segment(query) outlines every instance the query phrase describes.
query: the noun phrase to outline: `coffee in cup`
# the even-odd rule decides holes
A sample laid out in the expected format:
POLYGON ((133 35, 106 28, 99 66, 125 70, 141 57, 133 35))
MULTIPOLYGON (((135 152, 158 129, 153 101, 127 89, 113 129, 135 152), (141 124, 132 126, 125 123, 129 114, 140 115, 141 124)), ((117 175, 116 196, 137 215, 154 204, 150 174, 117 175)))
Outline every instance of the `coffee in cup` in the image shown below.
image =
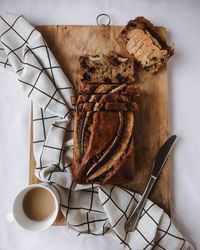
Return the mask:
POLYGON ((30 185, 19 192, 16 197, 13 204, 13 211, 7 217, 10 222, 14 221, 22 227, 29 230, 36 231, 40 231, 44 230, 53 224, 57 216, 59 210, 60 198, 58 192, 54 186, 47 183, 38 184, 30 185))
POLYGON ((34 221, 41 221, 45 220, 50 217, 53 213, 55 209, 55 202, 54 198, 50 192, 46 189, 41 187, 37 187, 30 189, 26 194, 23 199, 23 209, 26 216, 30 219, 34 221))

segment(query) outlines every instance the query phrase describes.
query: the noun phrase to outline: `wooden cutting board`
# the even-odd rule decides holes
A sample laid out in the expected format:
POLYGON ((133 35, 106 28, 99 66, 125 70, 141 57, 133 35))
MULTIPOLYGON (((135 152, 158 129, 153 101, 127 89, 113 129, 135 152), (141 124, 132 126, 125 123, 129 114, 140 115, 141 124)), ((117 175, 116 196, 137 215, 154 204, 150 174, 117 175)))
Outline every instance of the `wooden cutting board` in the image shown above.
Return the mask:
MULTIPOLYGON (((141 95, 138 101, 140 111, 135 114, 134 141, 135 139, 135 163, 136 167, 135 178, 133 182, 123 186, 137 192, 142 193, 148 180, 154 159, 161 145, 168 138, 168 96, 167 69, 165 65, 158 73, 153 75, 149 74, 139 67, 137 67, 135 84, 139 85, 141 90, 141 95)), ((79 56, 87 53, 90 54, 107 53, 114 48, 116 51, 120 52, 119 48, 115 43, 114 39, 124 27, 120 26, 67 26, 56 25, 52 26, 41 26, 37 27, 42 34, 61 67, 69 79, 73 84, 77 92, 78 89, 79 71, 79 56)), ((167 162, 158 181, 155 186, 150 197, 153 201, 165 210, 169 215, 170 209, 169 162, 167 162)), ((32 145, 32 126, 31 129, 31 141, 30 164, 30 173, 29 184, 38 183, 37 179, 34 175, 35 164, 32 145)), ((60 213, 54 225, 63 225, 67 222, 60 213)), ((157 29, 162 38, 166 40, 166 30, 162 27, 158 27, 157 29)), ((124 51, 120 53, 127 56, 124 51)))

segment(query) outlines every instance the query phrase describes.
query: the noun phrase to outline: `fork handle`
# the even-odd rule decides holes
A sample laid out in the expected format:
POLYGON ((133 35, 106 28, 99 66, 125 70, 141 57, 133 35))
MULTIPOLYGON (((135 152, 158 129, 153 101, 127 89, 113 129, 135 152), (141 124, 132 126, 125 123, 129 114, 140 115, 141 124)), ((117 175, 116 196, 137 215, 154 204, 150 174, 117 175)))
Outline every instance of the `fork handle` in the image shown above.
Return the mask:
POLYGON ((131 214, 125 225, 125 230, 128 231, 134 231, 137 226, 139 220, 142 213, 142 211, 144 207, 149 194, 156 180, 156 177, 152 175, 151 176, 147 184, 144 192, 142 196, 137 205, 131 214))

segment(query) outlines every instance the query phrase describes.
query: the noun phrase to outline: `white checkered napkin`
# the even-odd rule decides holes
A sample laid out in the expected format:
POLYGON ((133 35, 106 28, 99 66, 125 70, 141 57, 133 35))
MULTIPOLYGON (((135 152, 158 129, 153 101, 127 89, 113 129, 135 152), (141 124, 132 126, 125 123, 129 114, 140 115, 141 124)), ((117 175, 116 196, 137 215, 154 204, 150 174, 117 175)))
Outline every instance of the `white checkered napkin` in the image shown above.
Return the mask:
POLYGON ((34 100, 34 104, 33 130, 34 155, 37 163, 35 173, 38 178, 55 186, 60 193, 61 203, 61 209, 67 220, 69 227, 81 234, 86 233, 94 235, 103 235, 108 231, 112 232, 120 242, 121 246, 127 249, 141 250, 144 249, 167 249, 171 250, 194 249, 177 230, 166 213, 156 205, 148 200, 145 206, 136 230, 130 233, 125 232, 124 225, 130 215, 131 211, 137 204, 140 195, 123 188, 116 185, 107 185, 103 186, 95 185, 82 185, 74 183, 71 171, 73 151, 73 118, 71 110, 73 108, 70 103, 70 96, 73 92, 72 87, 55 60, 40 33, 33 28, 22 16, 10 15, 2 15, 0 18, 0 62, 6 69, 10 69, 16 72, 25 92, 28 96, 34 100))
POLYGON ((64 74, 51 52, 40 33, 27 22, 22 16, 7 14, 0 15, 0 65, 6 68, 12 69, 17 75, 18 79, 22 84, 25 93, 38 105, 49 112, 60 117, 65 117, 73 107, 71 106, 70 97, 73 93, 73 87, 64 74))

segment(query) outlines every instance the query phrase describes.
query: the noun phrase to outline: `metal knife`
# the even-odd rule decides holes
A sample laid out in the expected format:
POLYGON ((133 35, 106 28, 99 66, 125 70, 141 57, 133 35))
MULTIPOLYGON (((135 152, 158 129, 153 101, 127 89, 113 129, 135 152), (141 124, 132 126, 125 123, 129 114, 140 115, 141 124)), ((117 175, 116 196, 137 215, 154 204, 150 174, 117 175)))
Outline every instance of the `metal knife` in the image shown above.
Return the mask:
POLYGON ((153 165, 150 178, 147 184, 144 192, 142 196, 137 205, 131 214, 125 225, 125 230, 128 231, 134 231, 137 226, 139 220, 142 213, 142 211, 144 207, 149 194, 152 188, 161 172, 170 153, 175 141, 177 137, 178 136, 174 135, 167 139, 167 140, 161 147, 159 151, 153 164, 153 165))

